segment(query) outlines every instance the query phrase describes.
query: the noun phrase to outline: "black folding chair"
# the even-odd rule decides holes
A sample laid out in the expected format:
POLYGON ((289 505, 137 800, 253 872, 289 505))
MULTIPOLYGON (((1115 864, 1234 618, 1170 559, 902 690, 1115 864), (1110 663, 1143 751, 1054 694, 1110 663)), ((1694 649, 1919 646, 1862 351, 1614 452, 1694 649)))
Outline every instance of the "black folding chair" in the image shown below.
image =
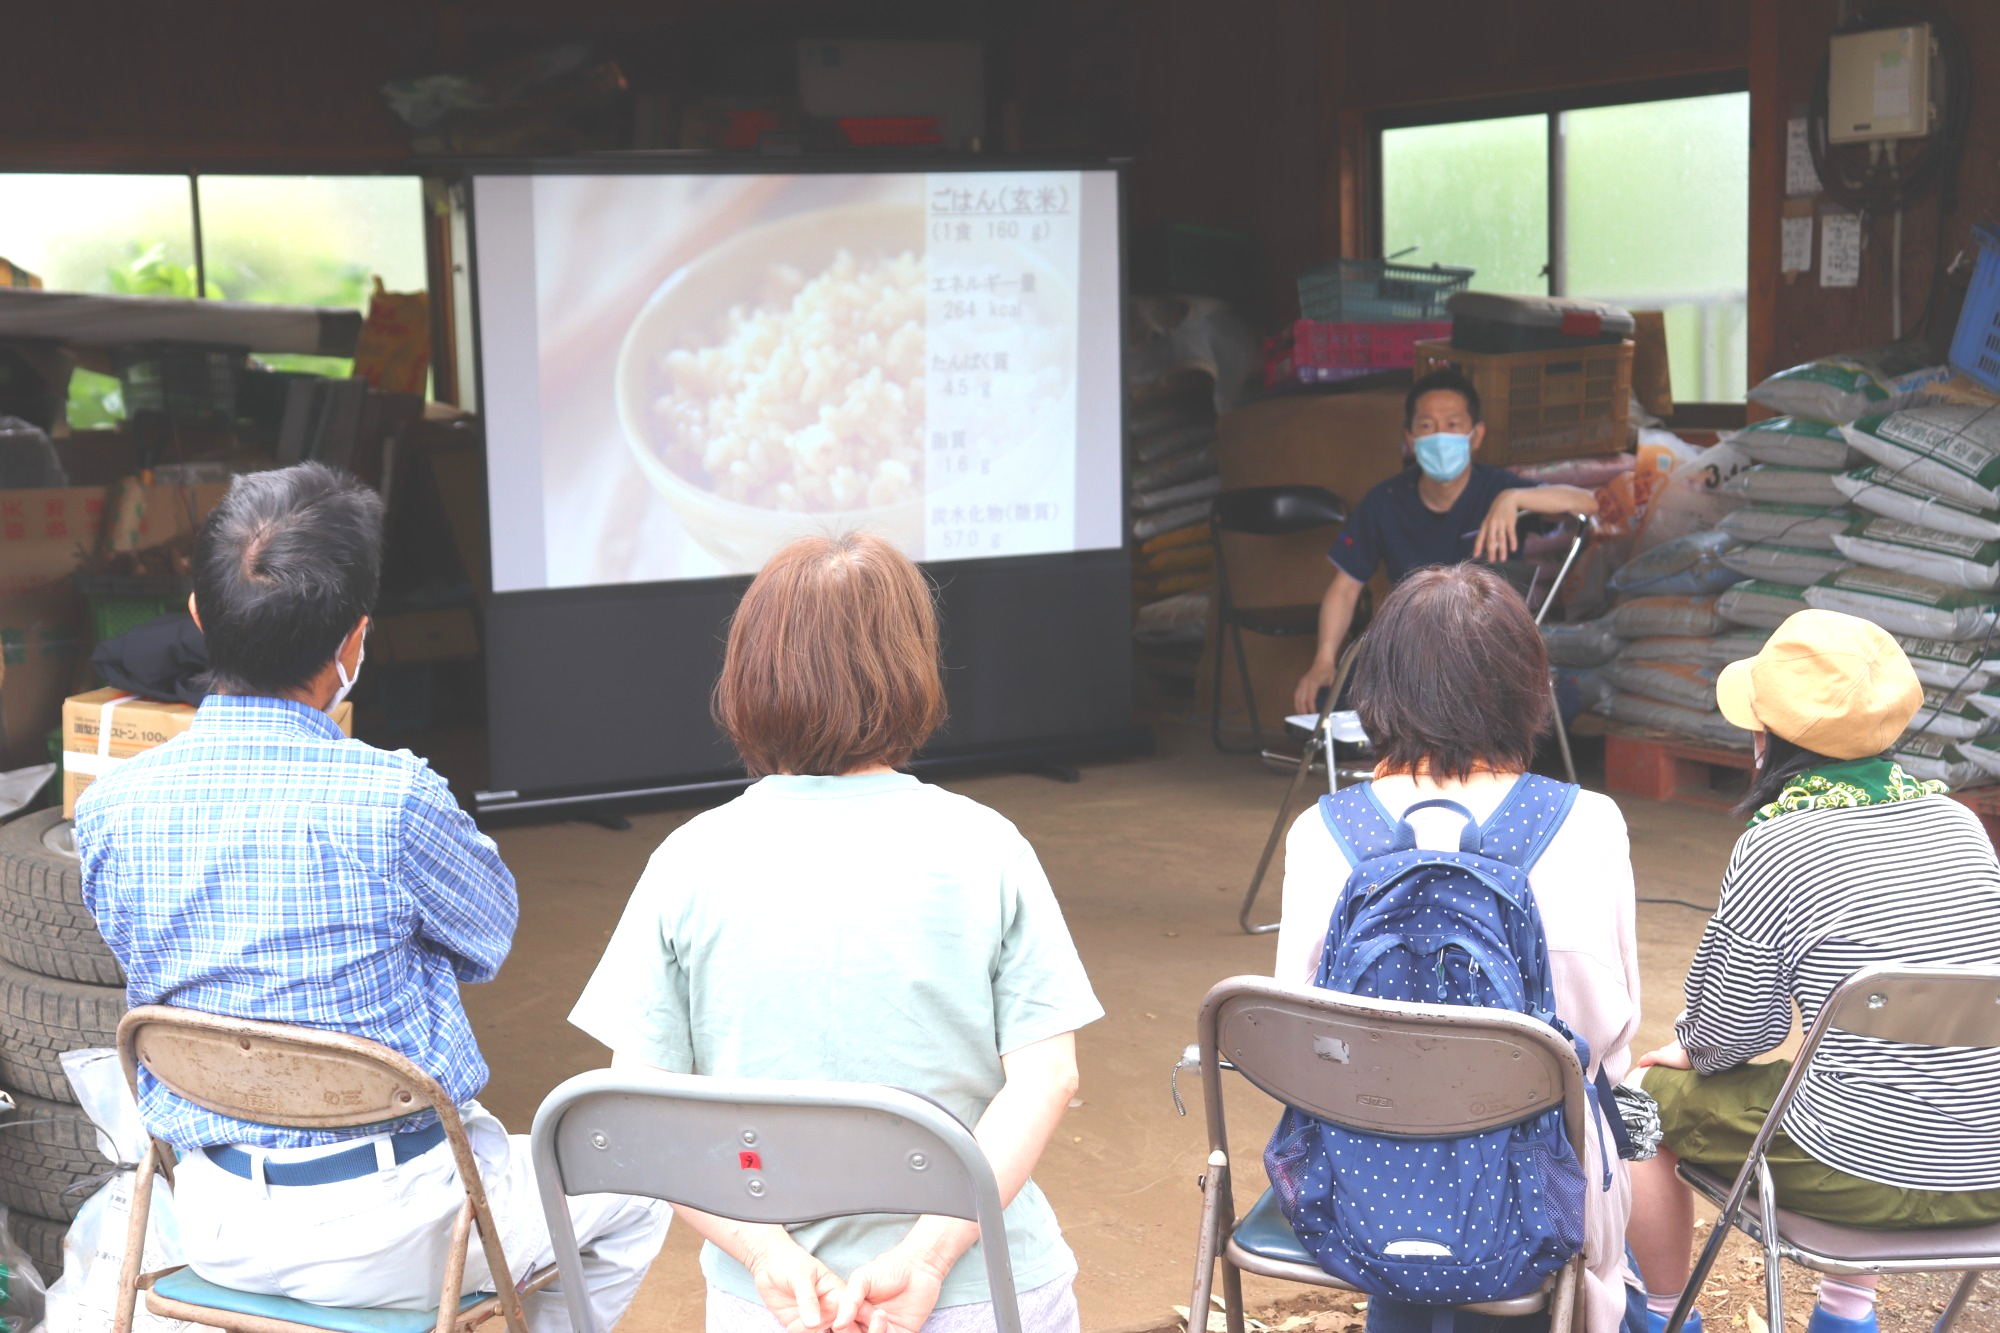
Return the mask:
POLYGON ((1342 498, 1324 487, 1304 485, 1241 488, 1221 493, 1212 500, 1210 518, 1211 536, 1215 552, 1218 639, 1212 689, 1211 738, 1217 749, 1227 753, 1260 753, 1265 747, 1242 637, 1243 631, 1273 637, 1317 636, 1319 624, 1319 603, 1268 606, 1239 606, 1232 595, 1222 534, 1227 533, 1264 537, 1283 537, 1321 527, 1335 527, 1344 523, 1349 515, 1342 498), (1227 636, 1235 660, 1254 743, 1245 750, 1224 746, 1221 733, 1223 657, 1220 636, 1227 636))
MULTIPOLYGON (((1296 765, 1239 911, 1239 925, 1246 934, 1275 933, 1279 922, 1252 923, 1252 910, 1277 848, 1286 831, 1296 801, 1314 764, 1324 755, 1330 792, 1339 790, 1344 779, 1363 780, 1366 773, 1340 769, 1335 744, 1337 740, 1354 741, 1357 723, 1351 714, 1336 713, 1336 705, 1351 669, 1359 640, 1357 616, 1357 634, 1341 658, 1334 681, 1309 732, 1303 734, 1301 750, 1296 760, 1266 751, 1266 760, 1296 765)), ((1539 628, 1560 598, 1566 582, 1594 532, 1594 521, 1580 516, 1570 516, 1570 541, 1565 557, 1533 616, 1539 628)), ((1568 781, 1577 782, 1574 760, 1552 674, 1550 684, 1553 728, 1568 781)), ((1537 589, 1532 583, 1521 591, 1531 602, 1537 589)))

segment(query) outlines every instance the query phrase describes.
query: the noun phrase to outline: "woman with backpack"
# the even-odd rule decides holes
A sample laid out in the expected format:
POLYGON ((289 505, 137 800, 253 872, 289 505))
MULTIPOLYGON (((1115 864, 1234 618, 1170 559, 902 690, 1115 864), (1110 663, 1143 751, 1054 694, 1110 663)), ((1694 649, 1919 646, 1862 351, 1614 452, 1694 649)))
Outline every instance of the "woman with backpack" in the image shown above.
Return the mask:
MULTIPOLYGON (((1359 922, 1344 891, 1357 864, 1386 850, 1404 816, 1421 849, 1458 849, 1469 815, 1482 829, 1487 851, 1523 869, 1547 952, 1516 959, 1526 981, 1552 989, 1555 1017, 1588 1046, 1588 1076, 1624 1077, 1640 1012, 1633 880, 1625 821, 1611 799, 1528 773, 1551 710, 1547 654, 1521 596, 1488 568, 1467 564, 1414 572, 1386 598, 1356 653, 1351 697, 1378 761, 1372 782, 1338 792, 1301 816, 1289 833, 1275 976, 1305 985, 1320 980, 1326 947, 1346 948, 1333 913, 1359 922)), ((1616 1333, 1629 1312, 1624 1232, 1631 1208, 1629 1181, 1603 1118, 1592 1115, 1582 1191, 1586 1297, 1577 1326, 1585 1333, 1616 1333)), ((1428 1310, 1379 1296, 1370 1303, 1369 1329, 1430 1328, 1428 1310)), ((1475 1322, 1461 1315, 1461 1333, 1475 1322)))
MULTIPOLYGON (((1637 1201, 1632 1238, 1659 1330, 1689 1277, 1694 1224, 1692 1195, 1674 1174, 1680 1159, 1734 1177, 1790 1068, 1789 1060, 1749 1063, 1786 1042, 1797 1014, 1809 1026, 1836 987, 1864 966, 2000 965, 2000 864, 1979 818, 1937 783, 1912 780, 1886 753, 1921 715, 1925 691, 1897 640, 1870 622, 1837 612, 1807 609, 1787 619, 1756 657, 1727 666, 1717 680, 1718 705, 1728 721, 1751 732, 1758 767, 1740 810, 1751 823, 1738 840, 1685 985, 1685 1004, 1670 1045, 1641 1057, 1641 1086, 1659 1102, 1665 1147, 1633 1172, 1637 1201)), ((1897 1046, 1842 1031, 1825 1039, 1766 1153, 1780 1205, 1808 1217, 1877 1231, 2000 1222, 2000 1050, 1897 1046)), ((1875 1277, 1825 1277, 1806 1333, 1876 1333, 1875 1277)), ((1685 1327, 1700 1333, 1698 1310, 1685 1327)))

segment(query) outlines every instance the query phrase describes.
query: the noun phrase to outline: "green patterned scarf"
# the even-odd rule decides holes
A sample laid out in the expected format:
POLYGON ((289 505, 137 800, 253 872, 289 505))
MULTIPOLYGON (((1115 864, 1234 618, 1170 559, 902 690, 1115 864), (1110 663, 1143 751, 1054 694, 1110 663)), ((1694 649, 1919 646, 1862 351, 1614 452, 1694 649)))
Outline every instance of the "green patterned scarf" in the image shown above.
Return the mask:
POLYGON ((1941 781, 1912 779, 1895 762, 1878 756, 1856 760, 1831 763, 1812 768, 1791 778, 1775 800, 1757 810, 1749 822, 1753 826, 1786 813, 1812 809, 1845 808, 1897 803, 1946 793, 1949 787, 1941 781))

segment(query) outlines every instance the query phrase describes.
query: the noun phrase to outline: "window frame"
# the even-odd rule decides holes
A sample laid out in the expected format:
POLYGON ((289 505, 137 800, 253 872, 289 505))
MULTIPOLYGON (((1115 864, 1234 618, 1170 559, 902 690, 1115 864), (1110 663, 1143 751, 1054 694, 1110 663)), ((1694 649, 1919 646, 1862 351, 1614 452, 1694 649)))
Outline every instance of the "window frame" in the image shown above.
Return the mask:
MULTIPOLYGON (((1561 113, 1638 103, 1751 91, 1748 68, 1735 68, 1667 78, 1582 87, 1560 88, 1461 101, 1363 112, 1363 143, 1367 156, 1364 164, 1366 205, 1358 257, 1383 258, 1383 136, 1385 131, 1479 120, 1536 115, 1544 116, 1548 195, 1548 233, 1543 274, 1550 294, 1560 294, 1564 180, 1560 128, 1561 113)), ((1730 403, 1677 402, 1673 422, 1695 429, 1726 429, 1743 425, 1744 406, 1730 403)))

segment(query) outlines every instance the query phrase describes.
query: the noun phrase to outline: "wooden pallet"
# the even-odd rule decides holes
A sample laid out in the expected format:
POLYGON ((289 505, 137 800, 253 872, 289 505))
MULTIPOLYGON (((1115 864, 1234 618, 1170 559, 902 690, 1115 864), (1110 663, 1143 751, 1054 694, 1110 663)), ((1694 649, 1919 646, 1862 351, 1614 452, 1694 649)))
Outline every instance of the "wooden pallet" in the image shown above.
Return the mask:
POLYGON ((1734 749, 1653 730, 1612 724, 1605 729, 1605 785, 1608 793, 1666 801, 1675 801, 1721 811, 1731 810, 1746 788, 1753 761, 1749 748, 1734 749))

